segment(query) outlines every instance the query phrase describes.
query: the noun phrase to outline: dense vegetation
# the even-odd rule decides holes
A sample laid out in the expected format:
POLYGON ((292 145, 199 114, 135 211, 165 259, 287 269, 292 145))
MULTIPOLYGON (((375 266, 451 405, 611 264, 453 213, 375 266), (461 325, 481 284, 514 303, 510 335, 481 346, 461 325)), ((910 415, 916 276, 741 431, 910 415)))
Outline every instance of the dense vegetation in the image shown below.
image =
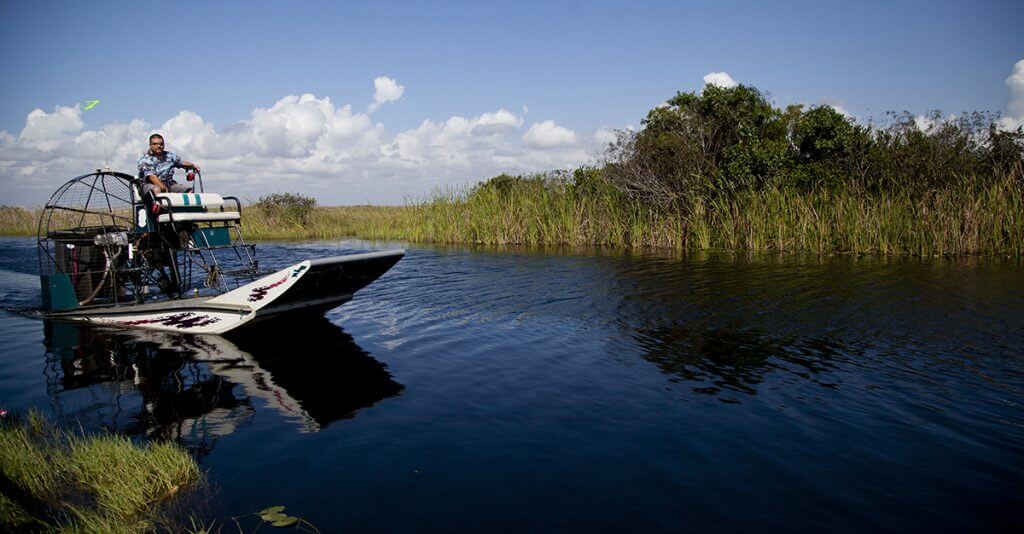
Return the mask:
MULTIPOLYGON (((251 238, 329 238, 354 234, 364 237, 447 243, 589 245, 640 248, 784 250, 820 253, 905 253, 923 255, 1024 255, 1024 131, 998 131, 994 114, 970 113, 950 118, 937 111, 920 118, 907 113, 889 113, 876 123, 858 124, 828 106, 776 108, 760 90, 742 85, 730 88, 707 85, 700 93, 682 92, 649 112, 639 131, 621 131, 600 165, 521 176, 499 175, 471 187, 437 190, 425 199, 399 207, 318 207, 313 199, 292 193, 265 196, 248 208, 245 225, 251 238)), ((0 208, 0 230, 9 234, 34 235, 34 215, 19 208, 0 208)))
POLYGON ((858 125, 829 106, 774 108, 762 92, 742 85, 730 89, 709 85, 700 93, 679 93, 664 105, 650 111, 639 133, 624 133, 612 148, 610 161, 604 168, 604 176, 628 195, 659 205, 673 205, 684 210, 693 198, 710 195, 727 197, 739 191, 776 187, 801 191, 850 191, 865 195, 908 193, 917 197, 967 181, 984 186, 1010 173, 1020 174, 1024 150, 1024 133, 997 131, 994 116, 975 112, 946 120, 937 110, 926 117, 889 113, 880 125, 858 125))
POLYGON ((723 88, 709 85, 700 93, 681 93, 648 113, 641 130, 620 132, 603 165, 527 176, 500 175, 466 190, 436 192, 427 202, 410 206, 412 223, 402 232, 373 231, 371 235, 452 242, 547 244, 584 244, 691 249, 711 248, 937 255, 989 254, 1019 257, 1024 253, 1024 132, 997 131, 993 114, 973 113, 950 119, 935 111, 925 117, 891 113, 879 124, 859 125, 828 106, 775 108, 761 91, 745 86, 723 88))
POLYGON ((252 207, 270 224, 281 227, 298 226, 305 226, 309 224, 311 215, 316 205, 316 199, 293 193, 276 193, 261 197, 252 207))

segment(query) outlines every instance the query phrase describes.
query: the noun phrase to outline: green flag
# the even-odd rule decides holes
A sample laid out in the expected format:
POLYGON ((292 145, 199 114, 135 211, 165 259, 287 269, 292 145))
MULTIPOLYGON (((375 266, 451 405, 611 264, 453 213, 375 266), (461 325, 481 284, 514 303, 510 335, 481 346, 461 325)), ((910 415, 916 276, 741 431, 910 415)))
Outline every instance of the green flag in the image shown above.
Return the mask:
POLYGON ((96 99, 98 100, 92 100, 87 102, 83 105, 82 106, 82 112, 87 111, 99 104, 100 100, 96 99))

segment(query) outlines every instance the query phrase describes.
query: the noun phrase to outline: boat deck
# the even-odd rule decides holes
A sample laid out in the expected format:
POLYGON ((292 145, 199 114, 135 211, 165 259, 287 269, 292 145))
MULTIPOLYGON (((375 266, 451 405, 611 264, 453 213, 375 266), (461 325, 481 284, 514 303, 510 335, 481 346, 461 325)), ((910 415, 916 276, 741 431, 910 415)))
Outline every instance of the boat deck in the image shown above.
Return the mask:
POLYGON ((54 312, 47 315, 54 319, 64 318, 72 318, 86 316, 114 315, 128 313, 143 313, 152 312, 157 313, 185 309, 214 309, 224 311, 233 311, 246 312, 247 308, 239 306, 229 306, 221 304, 211 304, 207 302, 217 296, 203 296, 174 299, 168 299, 140 304, 128 303, 117 305, 90 307, 86 307, 60 312, 54 312))

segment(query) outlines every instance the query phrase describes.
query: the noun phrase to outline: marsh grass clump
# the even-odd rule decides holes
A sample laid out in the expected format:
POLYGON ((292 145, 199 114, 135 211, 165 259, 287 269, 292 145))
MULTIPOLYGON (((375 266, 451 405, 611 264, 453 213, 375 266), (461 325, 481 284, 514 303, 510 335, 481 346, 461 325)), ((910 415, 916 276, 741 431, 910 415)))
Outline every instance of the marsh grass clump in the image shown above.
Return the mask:
POLYGON ((129 525, 134 521, 145 521, 144 513, 152 506, 167 501, 184 492, 201 480, 201 474, 197 465, 185 451, 171 443, 151 443, 138 446, 123 436, 102 435, 72 438, 67 466, 69 471, 80 489, 91 498, 97 510, 103 511, 102 515, 129 525))
POLYGON ((0 421, 0 472, 3 476, 0 497, 0 526, 6 529, 43 530, 69 532, 140 532, 174 528, 172 510, 193 491, 202 487, 203 477, 198 465, 187 452, 171 443, 137 444, 122 436, 110 435, 89 435, 57 429, 36 412, 29 412, 23 419, 6 417, 0 421))

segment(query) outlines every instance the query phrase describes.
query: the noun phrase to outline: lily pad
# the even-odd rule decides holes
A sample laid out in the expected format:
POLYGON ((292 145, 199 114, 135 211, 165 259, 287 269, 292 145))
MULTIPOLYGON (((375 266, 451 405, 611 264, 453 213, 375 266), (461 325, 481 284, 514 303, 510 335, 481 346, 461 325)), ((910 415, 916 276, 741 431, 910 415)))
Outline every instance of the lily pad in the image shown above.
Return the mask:
POLYGON ((277 513, 272 513, 270 514, 264 514, 260 515, 261 519, 267 522, 274 522, 282 520, 289 518, 289 516, 285 514, 277 513))
POLYGON ((278 527, 282 527, 289 526, 296 523, 299 519, 295 517, 288 517, 278 521, 273 522, 271 526, 278 527))
POLYGON ((285 508, 285 506, 272 506, 265 509, 259 512, 261 515, 266 514, 278 513, 282 512, 285 508))

